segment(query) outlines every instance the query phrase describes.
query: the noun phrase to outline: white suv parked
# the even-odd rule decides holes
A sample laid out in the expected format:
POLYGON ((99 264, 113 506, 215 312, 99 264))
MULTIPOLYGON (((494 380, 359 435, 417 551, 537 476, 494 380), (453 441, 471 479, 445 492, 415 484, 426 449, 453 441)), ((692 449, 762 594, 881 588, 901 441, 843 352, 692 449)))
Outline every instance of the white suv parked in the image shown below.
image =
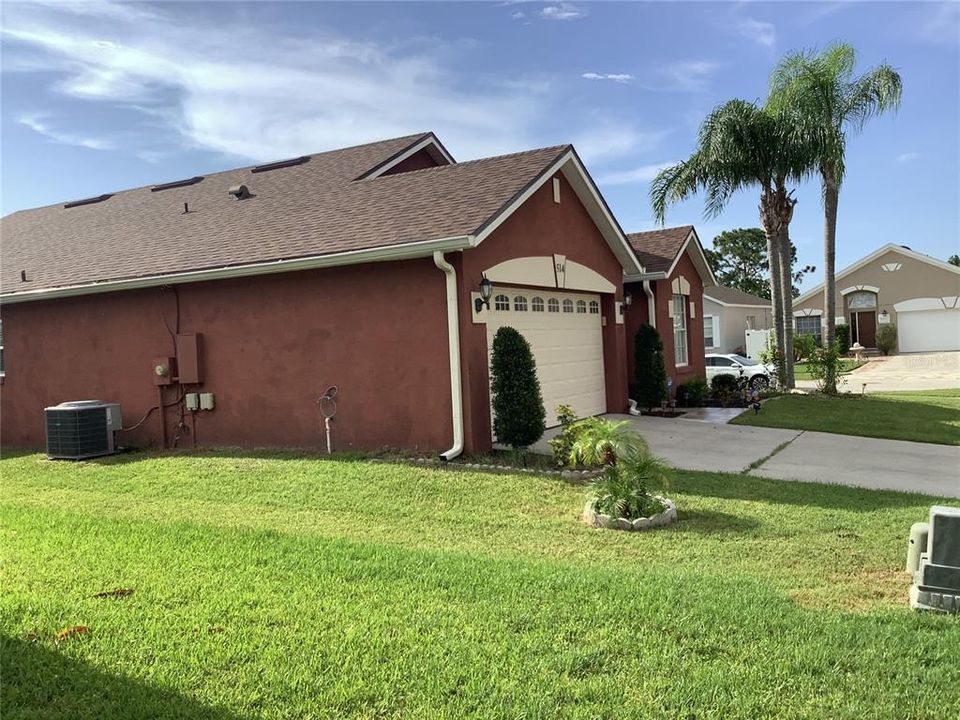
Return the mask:
POLYGON ((708 382, 714 377, 721 374, 728 374, 738 377, 742 375, 748 379, 750 389, 756 392, 769 388, 772 375, 771 369, 764 365, 755 363, 747 357, 735 354, 706 354, 705 359, 705 369, 708 382))

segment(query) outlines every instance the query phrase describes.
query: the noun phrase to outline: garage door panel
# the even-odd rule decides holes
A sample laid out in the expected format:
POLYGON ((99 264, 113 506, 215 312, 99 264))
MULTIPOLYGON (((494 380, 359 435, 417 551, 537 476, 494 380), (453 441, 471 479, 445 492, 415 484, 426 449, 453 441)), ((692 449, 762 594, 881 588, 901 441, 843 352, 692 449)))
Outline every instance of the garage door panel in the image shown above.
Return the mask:
POLYGON ((898 347, 900 352, 924 352, 960 350, 960 310, 955 309, 903 311, 898 313, 898 347))
POLYGON ((492 351, 493 338, 500 327, 509 326, 519 331, 530 344, 537 367, 548 427, 557 424, 556 407, 561 404, 570 404, 581 417, 606 412, 606 398, 603 359, 602 320, 598 313, 533 312, 529 300, 534 296, 542 297, 546 303, 551 298, 557 299, 562 306, 563 300, 570 299, 576 304, 577 300, 594 301, 599 305, 599 297, 574 293, 531 292, 510 292, 511 309, 515 295, 522 294, 528 298, 527 311, 505 310, 492 310, 487 318, 488 349, 492 351))

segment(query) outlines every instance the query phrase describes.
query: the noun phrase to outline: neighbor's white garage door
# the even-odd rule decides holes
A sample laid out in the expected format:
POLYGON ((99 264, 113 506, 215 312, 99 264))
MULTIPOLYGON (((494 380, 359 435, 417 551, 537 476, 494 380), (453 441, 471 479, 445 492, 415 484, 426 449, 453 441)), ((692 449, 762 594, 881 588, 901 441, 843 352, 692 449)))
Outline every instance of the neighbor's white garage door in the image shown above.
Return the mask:
POLYGON ((900 352, 949 351, 960 350, 960 309, 901 311, 897 314, 898 324, 898 346, 900 352))
POLYGON ((513 290, 496 292, 491 301, 487 323, 488 352, 492 352, 493 340, 499 327, 510 326, 519 331, 530 344, 535 358, 546 414, 547 427, 557 425, 556 408, 558 404, 570 404, 581 418, 606 412, 600 296, 587 294, 513 290))

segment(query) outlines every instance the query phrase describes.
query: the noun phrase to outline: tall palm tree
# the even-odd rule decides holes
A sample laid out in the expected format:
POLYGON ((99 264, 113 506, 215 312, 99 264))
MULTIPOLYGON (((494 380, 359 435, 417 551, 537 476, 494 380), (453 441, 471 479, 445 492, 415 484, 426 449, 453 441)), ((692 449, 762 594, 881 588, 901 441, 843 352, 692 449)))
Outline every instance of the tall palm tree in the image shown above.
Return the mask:
MULTIPOLYGON (((827 323, 823 341, 825 347, 832 347, 835 339, 835 270, 836 232, 839 192, 845 173, 845 155, 847 131, 860 131, 869 119, 899 107, 902 93, 902 78, 890 65, 882 64, 855 78, 856 52, 850 45, 839 43, 830 46, 821 53, 801 52, 790 54, 779 63, 772 74, 768 106, 772 111, 788 116, 795 130, 804 136, 802 142, 815 145, 816 168, 821 178, 824 213, 824 311, 827 323)), ((826 391, 836 392, 836 377, 828 378, 826 391)))
POLYGON ((650 195, 656 219, 662 224, 668 207, 702 191, 706 193, 705 213, 709 218, 718 215, 735 192, 756 188, 760 191, 759 215, 767 240, 770 269, 771 294, 775 323, 777 345, 783 356, 781 384, 792 388, 793 360, 791 315, 785 315, 785 305, 792 308, 792 280, 790 276, 789 227, 796 202, 788 185, 797 183, 809 174, 812 163, 810 149, 803 141, 803 137, 793 132, 782 116, 743 100, 732 100, 714 109, 701 125, 696 149, 688 159, 661 171, 653 181, 650 195))

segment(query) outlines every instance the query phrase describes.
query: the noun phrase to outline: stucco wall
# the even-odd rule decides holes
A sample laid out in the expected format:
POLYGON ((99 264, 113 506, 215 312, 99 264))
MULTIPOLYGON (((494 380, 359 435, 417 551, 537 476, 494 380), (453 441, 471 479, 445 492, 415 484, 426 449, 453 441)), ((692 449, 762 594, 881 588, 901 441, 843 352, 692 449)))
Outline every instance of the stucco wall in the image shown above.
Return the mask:
MULTIPOLYGON (((835 316, 849 319, 846 313, 845 297, 840 293, 845 289, 861 285, 877 287, 877 313, 887 311, 893 323, 897 322, 895 304, 909 299, 951 297, 960 296, 960 274, 905 255, 891 249, 866 265, 839 279, 836 284, 836 299, 835 316), (883 265, 900 265, 899 270, 885 271, 883 265)), ((822 288, 811 297, 794 305, 794 311, 824 310, 822 288)))
MULTIPOLYGON (((705 376, 703 336, 703 284, 689 253, 685 252, 670 277, 653 283, 653 291, 655 296, 656 326, 664 345, 664 360, 668 377, 672 378, 674 390, 683 382, 691 378, 705 376), (676 366, 673 337, 673 320, 669 315, 673 280, 682 276, 690 283, 689 301, 686 306, 688 334, 688 364, 682 368, 676 366), (694 307, 692 318, 690 309, 691 302, 694 307)), ((649 322, 649 305, 642 283, 630 283, 627 287, 633 298, 633 303, 627 311, 625 323, 627 370, 630 381, 634 379, 634 339, 639 326, 649 322)))
POLYGON ((464 396, 465 436, 468 450, 487 451, 491 444, 488 353, 485 324, 473 322, 470 309, 472 304, 470 293, 476 291, 484 271, 505 260, 515 257, 565 255, 567 259, 588 266, 613 283, 617 292, 601 295, 601 312, 606 321, 603 333, 607 409, 611 412, 621 412, 627 408, 627 384, 624 345, 624 325, 616 323, 615 302, 622 298, 622 267, 591 218, 562 174, 557 173, 561 183, 560 204, 554 202, 552 182, 548 181, 479 246, 449 258, 457 268, 460 287, 460 324, 464 380, 464 396))
POLYGON ((747 317, 753 317, 755 321, 752 329, 768 329, 772 327, 772 312, 769 308, 761 307, 724 306, 704 297, 704 314, 718 317, 715 333, 715 348, 705 348, 706 352, 723 353, 732 353, 745 348, 745 332, 747 328, 747 317))
MULTIPOLYGON (((340 386, 333 436, 334 448, 397 446, 436 449, 449 447, 452 436, 443 274, 428 259, 179 285, 180 332, 203 332, 204 392, 215 392, 216 409, 197 414, 197 436, 202 445, 324 447, 317 398, 329 384, 340 386)), ((151 289, 3 306, 6 373, 1 393, 3 446, 40 446, 44 443, 43 407, 67 400, 94 398, 122 403, 125 425, 132 424, 158 401, 152 378, 152 359, 174 354, 167 326, 176 326, 176 303, 172 290, 151 289)), ((161 437, 158 412, 139 429, 124 436, 125 444, 156 445, 161 437)), ((179 409, 167 409, 169 438, 174 438, 179 409)), ((177 401, 179 386, 166 389, 165 402, 177 401)), ((186 434, 179 444, 192 444, 192 436, 186 434)))

